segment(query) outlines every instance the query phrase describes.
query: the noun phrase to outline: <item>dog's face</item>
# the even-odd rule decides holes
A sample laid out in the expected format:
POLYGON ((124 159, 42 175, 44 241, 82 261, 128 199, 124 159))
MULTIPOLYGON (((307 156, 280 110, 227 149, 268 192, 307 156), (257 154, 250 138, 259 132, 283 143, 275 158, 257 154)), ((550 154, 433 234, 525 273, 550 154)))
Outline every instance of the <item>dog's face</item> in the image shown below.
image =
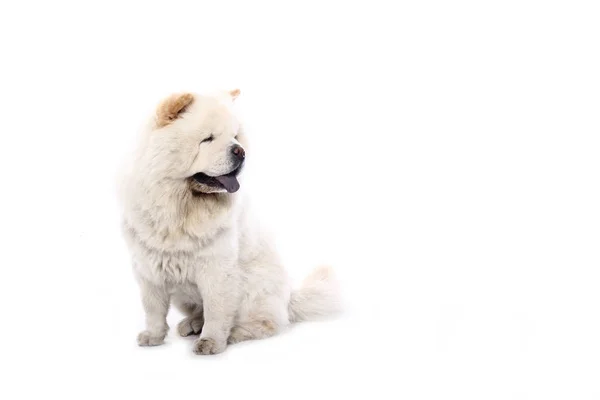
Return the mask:
POLYGON ((245 157, 244 140, 240 125, 232 112, 233 100, 240 94, 238 89, 219 96, 203 96, 188 94, 173 95, 163 101, 156 111, 156 127, 151 139, 153 165, 163 169, 168 178, 185 180, 193 192, 200 193, 236 192, 240 186, 238 178, 244 164, 245 157))

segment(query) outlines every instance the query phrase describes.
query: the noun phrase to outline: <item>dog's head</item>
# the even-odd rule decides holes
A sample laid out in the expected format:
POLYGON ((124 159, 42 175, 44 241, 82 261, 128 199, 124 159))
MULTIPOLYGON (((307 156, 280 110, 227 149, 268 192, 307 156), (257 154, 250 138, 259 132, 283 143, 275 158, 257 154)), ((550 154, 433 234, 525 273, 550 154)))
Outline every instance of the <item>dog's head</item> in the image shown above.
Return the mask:
POLYGON ((189 93, 175 94, 163 100, 157 109, 149 142, 150 147, 148 164, 164 178, 185 180, 193 192, 200 193, 236 192, 240 186, 238 178, 245 161, 244 137, 239 123, 233 112, 233 102, 241 91, 237 89, 212 96, 203 96, 189 93))

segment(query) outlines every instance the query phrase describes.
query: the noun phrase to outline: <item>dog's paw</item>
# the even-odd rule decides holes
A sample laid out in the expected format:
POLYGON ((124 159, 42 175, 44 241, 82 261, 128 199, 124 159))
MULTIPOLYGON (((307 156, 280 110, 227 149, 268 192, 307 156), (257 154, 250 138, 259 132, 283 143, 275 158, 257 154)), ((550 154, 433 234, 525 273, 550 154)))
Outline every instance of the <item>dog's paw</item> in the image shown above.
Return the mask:
POLYGON ((137 340, 138 346, 156 346, 160 345, 164 343, 165 334, 159 335, 153 335, 148 331, 143 331, 138 334, 137 340))
POLYGON ((205 355, 216 354, 220 353, 224 351, 226 347, 226 342, 218 342, 211 338, 198 338, 194 343, 194 353, 201 355, 205 355))
POLYGON ((202 316, 197 316, 193 316, 187 317, 180 321, 177 327, 177 330, 180 336, 184 337, 189 336, 193 334, 196 335, 201 333, 204 322, 202 316))

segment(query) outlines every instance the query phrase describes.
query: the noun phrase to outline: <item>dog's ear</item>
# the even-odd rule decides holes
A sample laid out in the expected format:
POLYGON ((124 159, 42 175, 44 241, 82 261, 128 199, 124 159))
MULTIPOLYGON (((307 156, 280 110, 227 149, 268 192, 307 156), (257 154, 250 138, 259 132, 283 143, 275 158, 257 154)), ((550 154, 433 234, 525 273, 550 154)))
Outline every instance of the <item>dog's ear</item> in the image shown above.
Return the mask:
POLYGON ((241 92, 242 91, 239 88, 229 91, 229 95, 231 96, 233 102, 240 94, 241 92))
POLYGON ((185 110, 185 109, 191 105, 194 100, 194 95, 190 93, 181 93, 179 94, 173 94, 162 101, 158 107, 156 113, 156 125, 160 128, 165 126, 176 120, 185 110))

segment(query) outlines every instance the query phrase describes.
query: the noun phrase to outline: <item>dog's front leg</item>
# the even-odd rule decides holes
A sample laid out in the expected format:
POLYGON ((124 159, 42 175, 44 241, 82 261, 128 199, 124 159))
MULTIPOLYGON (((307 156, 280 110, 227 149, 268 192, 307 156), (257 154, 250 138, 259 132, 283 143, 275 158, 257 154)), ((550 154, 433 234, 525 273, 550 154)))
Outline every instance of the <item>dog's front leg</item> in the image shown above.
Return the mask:
POLYGON ((197 283, 203 299, 204 323, 200 337, 194 343, 194 353, 203 355, 220 353, 225 350, 230 332, 232 328, 237 310, 239 295, 238 275, 233 266, 213 265, 206 265, 199 274, 197 283))
POLYGON ((146 322, 146 330, 142 331, 138 336, 137 341, 140 346, 154 346, 163 344, 164 340, 169 328, 166 321, 170 301, 168 292, 164 285, 157 285, 142 278, 138 279, 140 288, 143 307, 145 312, 146 322))

